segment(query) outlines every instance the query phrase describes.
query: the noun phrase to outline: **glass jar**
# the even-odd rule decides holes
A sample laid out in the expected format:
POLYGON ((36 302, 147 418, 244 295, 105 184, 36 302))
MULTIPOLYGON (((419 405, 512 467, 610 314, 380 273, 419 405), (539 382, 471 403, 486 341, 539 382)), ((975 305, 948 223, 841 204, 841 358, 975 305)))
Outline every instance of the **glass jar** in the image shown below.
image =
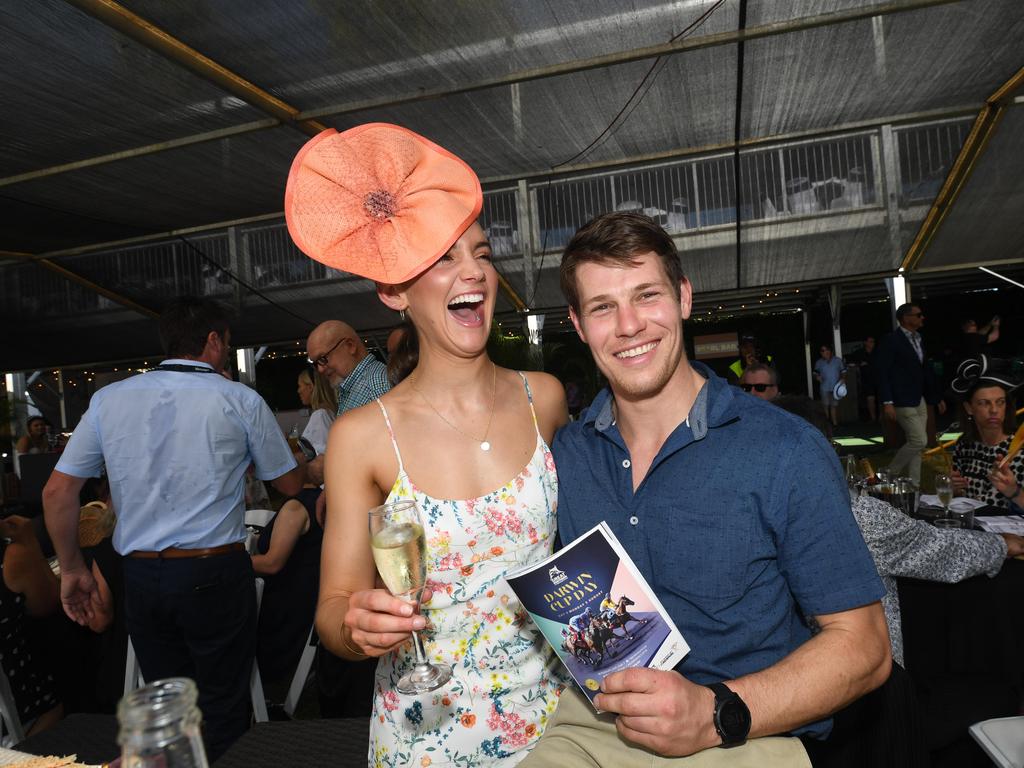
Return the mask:
POLYGON ((121 768, 209 768, 200 733, 201 716, 197 704, 197 690, 193 681, 186 678, 169 678, 151 683, 124 696, 118 707, 119 730, 118 741, 122 748, 121 768))

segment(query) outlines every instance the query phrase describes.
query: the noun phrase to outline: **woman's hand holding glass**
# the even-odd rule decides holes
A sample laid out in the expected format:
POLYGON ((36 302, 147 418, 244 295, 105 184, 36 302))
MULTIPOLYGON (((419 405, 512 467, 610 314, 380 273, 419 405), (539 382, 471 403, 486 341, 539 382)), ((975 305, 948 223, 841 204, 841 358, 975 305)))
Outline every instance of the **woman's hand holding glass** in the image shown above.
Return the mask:
MULTIPOLYGON (((393 595, 405 601, 410 611, 418 607, 425 589, 427 572, 426 561, 427 553, 424 521, 416 503, 409 499, 375 507, 369 513, 369 527, 373 557, 379 574, 393 595)), ((434 664, 428 661, 422 640, 416 629, 412 627, 411 631, 415 660, 412 669, 400 678, 395 687, 399 693, 410 695, 435 690, 451 679, 452 671, 447 664, 434 664)), ((382 599, 377 598, 377 605, 386 607, 382 599)))
MULTIPOLYGON (((394 596, 381 584, 377 589, 357 591, 350 596, 344 621, 351 638, 350 647, 368 657, 378 657, 403 646, 410 640, 411 632, 425 628, 426 620, 417 611, 415 606, 407 601, 394 596)), ((431 596, 430 590, 426 588, 419 603, 428 603, 431 596)))
POLYGON ((955 469, 950 470, 950 476, 953 486, 954 496, 962 496, 966 495, 968 484, 967 478, 966 478, 955 469))

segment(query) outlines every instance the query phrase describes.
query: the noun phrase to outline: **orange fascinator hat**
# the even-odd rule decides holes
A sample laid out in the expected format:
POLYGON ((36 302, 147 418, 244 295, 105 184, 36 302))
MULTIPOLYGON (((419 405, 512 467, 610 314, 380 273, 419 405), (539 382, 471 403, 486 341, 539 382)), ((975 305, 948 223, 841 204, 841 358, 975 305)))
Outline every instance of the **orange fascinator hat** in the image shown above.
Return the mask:
POLYGON ((339 133, 333 129, 325 130, 305 144, 292 163, 285 191, 285 214, 289 232, 298 248, 310 257, 330 267, 386 284, 397 284, 416 277, 439 259, 478 217, 482 206, 482 193, 478 177, 463 160, 420 135, 396 125, 371 122, 339 133))

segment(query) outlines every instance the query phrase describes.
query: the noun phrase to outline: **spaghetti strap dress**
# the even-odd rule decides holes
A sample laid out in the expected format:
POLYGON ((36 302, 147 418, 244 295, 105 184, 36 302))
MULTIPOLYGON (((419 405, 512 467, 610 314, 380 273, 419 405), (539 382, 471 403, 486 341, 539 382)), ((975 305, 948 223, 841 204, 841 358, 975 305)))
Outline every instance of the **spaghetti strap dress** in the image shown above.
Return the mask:
POLYGON ((457 765, 466 768, 484 765, 513 766, 525 757, 555 709, 566 680, 561 666, 505 581, 505 572, 550 555, 554 538, 557 480, 552 454, 539 431, 528 382, 521 373, 537 436, 536 447, 527 465, 506 484, 476 499, 434 499, 416 487, 406 472, 385 405, 378 400, 398 461, 399 473, 386 501, 416 500, 423 514, 427 539, 427 583, 434 595, 423 611, 429 625, 421 633, 429 659, 451 665, 453 679, 436 691, 414 696, 399 695, 395 689, 398 679, 415 663, 410 645, 380 658, 377 668, 368 765, 383 768, 457 765))

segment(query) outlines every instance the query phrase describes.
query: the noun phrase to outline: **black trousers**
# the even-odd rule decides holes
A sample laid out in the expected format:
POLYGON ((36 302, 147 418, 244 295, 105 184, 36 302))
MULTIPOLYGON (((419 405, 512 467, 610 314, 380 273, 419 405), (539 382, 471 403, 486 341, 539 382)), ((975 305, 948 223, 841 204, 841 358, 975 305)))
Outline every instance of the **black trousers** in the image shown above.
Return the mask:
POLYGON ((250 727, 249 683, 256 646, 256 601, 254 576, 249 555, 242 550, 205 558, 161 559, 124 558, 127 627, 144 677, 148 682, 168 677, 191 677, 197 684, 208 757, 211 764, 250 727))

